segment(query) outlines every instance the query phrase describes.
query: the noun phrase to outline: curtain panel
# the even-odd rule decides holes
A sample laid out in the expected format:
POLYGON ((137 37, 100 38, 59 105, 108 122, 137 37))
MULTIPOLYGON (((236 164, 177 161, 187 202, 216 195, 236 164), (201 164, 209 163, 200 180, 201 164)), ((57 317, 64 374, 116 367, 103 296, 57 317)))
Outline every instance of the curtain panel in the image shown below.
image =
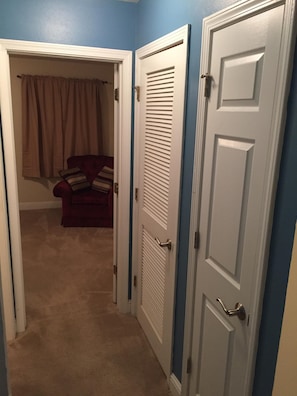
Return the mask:
POLYGON ((45 76, 36 76, 22 75, 22 135, 23 157, 23 177, 57 177, 60 170, 66 167, 67 158, 73 155, 100 154, 102 153, 101 93, 104 82, 96 79, 80 79, 45 76))

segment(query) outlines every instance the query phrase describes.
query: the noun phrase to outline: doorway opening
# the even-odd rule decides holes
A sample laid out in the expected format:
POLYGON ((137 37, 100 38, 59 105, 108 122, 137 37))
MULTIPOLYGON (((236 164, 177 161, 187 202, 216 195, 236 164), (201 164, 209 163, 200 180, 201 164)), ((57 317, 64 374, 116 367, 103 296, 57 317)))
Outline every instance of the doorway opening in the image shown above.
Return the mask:
POLYGON ((129 235, 130 170, 131 130, 131 115, 132 51, 82 47, 8 40, 1 40, 0 45, 2 52, 0 63, 1 74, 0 85, 3 149, 3 156, 2 160, 5 168, 5 181, 2 177, 0 189, 2 201, 7 195, 8 207, 8 215, 1 217, 1 227, 10 238, 5 250, 1 255, 2 283, 11 284, 10 295, 3 295, 4 307, 4 313, 10 311, 10 315, 4 315, 7 338, 13 339, 16 333, 24 331, 26 326, 26 319, 24 295, 24 287, 21 242, 18 189, 17 184, 16 159, 14 133, 10 68, 10 56, 29 56, 100 62, 106 62, 119 65, 115 74, 115 84, 118 84, 119 94, 119 101, 115 103, 114 129, 115 133, 115 181, 119 186, 119 192, 114 203, 117 207, 116 228, 122 238, 115 237, 114 263, 117 267, 117 304, 120 312, 129 312, 130 308, 128 297, 129 235), (11 262, 7 258, 11 254, 11 262), (3 257, 7 257, 4 262, 3 257))
MULTIPOLYGON (((45 241, 52 241, 55 236, 51 233, 59 234, 62 241, 65 233, 59 232, 59 228, 52 227, 61 224, 62 209, 61 198, 54 197, 53 192, 54 187, 61 179, 60 177, 44 178, 30 178, 22 176, 22 139, 22 99, 21 80, 23 75, 44 76, 89 80, 99 80, 103 82, 100 86, 100 104, 98 101, 98 112, 101 118, 101 128, 96 131, 102 135, 98 154, 114 158, 114 105, 114 82, 115 64, 107 62, 99 62, 79 60, 11 55, 10 60, 12 104, 14 127, 14 135, 16 159, 17 179, 19 198, 22 251, 24 270, 24 287, 26 311, 37 311, 42 308, 42 301, 51 299, 50 295, 57 294, 57 282, 59 278, 59 267, 63 271, 64 261, 66 265, 72 262, 72 278, 67 276, 64 280, 66 288, 67 283, 74 281, 79 274, 75 274, 73 263, 78 264, 80 254, 70 254, 74 247, 71 238, 64 245, 64 251, 69 252, 60 264, 54 279, 52 288, 45 287, 48 291, 48 296, 41 299, 36 307, 32 308, 31 303, 37 300, 38 288, 34 283, 38 279, 41 284, 50 268, 52 272, 54 268, 48 261, 49 251, 55 247, 56 243, 50 248, 45 241), (35 252, 34 262, 39 263, 39 265, 28 268, 29 254, 34 252, 37 243, 43 246, 44 254, 35 252), (32 245, 28 241, 28 237, 32 240, 32 245), (49 264, 43 265, 43 261, 49 264), (33 278, 33 284, 29 281, 33 278)), ((81 239, 84 233, 89 235, 89 243, 94 234, 94 230, 89 230, 78 229, 75 235, 81 239)), ((109 264, 107 271, 111 276, 113 267, 113 252, 109 250, 109 255, 108 260, 109 264)), ((109 236, 108 241, 112 248, 113 232, 105 232, 109 236)), ((116 303, 116 282, 114 282, 113 299, 116 303)), ((98 234, 98 249, 99 249, 102 232, 98 234)), ((99 251, 90 243, 89 250, 99 251)), ((57 262, 57 257, 54 256, 53 265, 57 262)), ((115 234, 117 229, 115 215, 115 234)), ((82 113, 78 112, 78 120, 82 113)), ((59 301, 56 295, 54 300, 59 301)), ((83 133, 83 128, 79 133, 83 133)))

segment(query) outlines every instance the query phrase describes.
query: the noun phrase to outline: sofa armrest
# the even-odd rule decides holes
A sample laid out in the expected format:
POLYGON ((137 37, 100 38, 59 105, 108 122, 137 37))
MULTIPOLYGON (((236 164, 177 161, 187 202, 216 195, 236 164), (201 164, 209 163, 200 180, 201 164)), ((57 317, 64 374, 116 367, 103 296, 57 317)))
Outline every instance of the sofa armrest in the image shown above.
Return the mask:
POLYGON ((53 195, 56 197, 67 198, 71 198, 72 194, 72 190, 71 187, 66 181, 62 180, 55 185, 53 189, 53 195))

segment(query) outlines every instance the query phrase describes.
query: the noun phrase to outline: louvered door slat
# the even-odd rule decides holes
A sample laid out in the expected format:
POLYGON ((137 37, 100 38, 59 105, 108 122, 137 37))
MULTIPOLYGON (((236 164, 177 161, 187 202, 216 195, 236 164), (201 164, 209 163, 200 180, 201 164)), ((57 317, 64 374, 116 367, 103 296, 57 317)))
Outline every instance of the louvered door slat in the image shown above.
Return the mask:
MULTIPOLYGON (((163 176, 164 176, 163 171, 163 170, 159 168, 159 169, 154 168, 149 165, 148 165, 145 171, 145 173, 147 173, 149 175, 153 176, 155 178, 163 178, 164 185, 165 183, 163 176)), ((166 173, 165 174, 166 176, 166 173)))
POLYGON ((158 71, 147 76, 146 110, 150 113, 150 118, 145 121, 144 163, 144 170, 148 167, 154 175, 163 175, 157 178, 153 184, 151 175, 144 171, 144 209, 149 212, 157 219, 163 224, 165 228, 167 227, 169 183, 170 169, 171 146, 172 128, 172 120, 173 102, 172 98, 174 91, 174 68, 164 71, 158 71), (159 114, 165 110, 168 114, 165 124, 160 122, 159 114), (172 95, 166 100, 162 96, 165 91, 172 95), (153 111, 158 115, 155 119, 153 111), (165 160, 160 161, 159 157, 165 160), (156 98, 157 94, 158 100, 156 98))
MULTIPOLYGON (((166 184, 163 183, 162 185, 160 182, 160 177, 153 175, 155 174, 149 173, 146 177, 147 181, 152 185, 152 187, 161 191, 164 191, 164 194, 167 194, 169 189, 169 185, 168 183, 166 184)), ((159 198, 162 199, 162 198, 163 197, 159 198)))
POLYGON ((142 261, 142 291, 141 302, 143 309, 155 330, 159 338, 162 340, 163 334, 163 322, 164 302, 165 280, 165 268, 164 264, 166 261, 164 255, 166 254, 162 248, 156 249, 156 243, 151 235, 143 228, 142 243, 143 248, 142 261))

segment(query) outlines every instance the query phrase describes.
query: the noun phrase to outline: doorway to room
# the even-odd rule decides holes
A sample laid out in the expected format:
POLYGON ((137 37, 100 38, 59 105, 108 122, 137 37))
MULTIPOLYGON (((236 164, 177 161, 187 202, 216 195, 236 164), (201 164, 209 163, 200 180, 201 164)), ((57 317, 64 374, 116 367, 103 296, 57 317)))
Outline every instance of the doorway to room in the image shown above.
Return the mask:
POLYGON ((7 232, 10 236, 10 246, 6 247, 11 250, 11 263, 7 260, 1 265, 11 268, 10 274, 6 270, 7 277, 1 282, 13 283, 14 296, 3 296, 4 304, 8 307, 6 311, 13 312, 15 307, 16 323, 12 323, 15 315, 10 315, 10 319, 4 318, 8 330, 7 337, 13 340, 15 333, 24 331, 26 322, 21 244, 18 191, 17 184, 13 118, 13 113, 11 95, 10 56, 32 56, 73 60, 100 62, 106 62, 119 65, 115 70, 114 78, 115 88, 119 89, 119 100, 115 103, 114 114, 115 148, 114 152, 115 160, 115 181, 121 186, 119 194, 115 197, 116 215, 116 235, 118 231, 122 236, 120 240, 115 234, 115 241, 114 263, 117 267, 117 302, 120 312, 128 312, 129 308, 128 297, 128 291, 129 215, 130 167, 130 149, 131 119, 125 115, 131 113, 131 75, 132 65, 131 60, 132 56, 130 51, 113 50, 81 47, 33 43, 27 43, 7 40, 1 40, 1 45, 4 50, 0 63, 3 71, 1 75, 1 98, 5 98, 1 103, 1 113, 3 124, 3 147, 5 171, 5 184, 0 187, 9 201, 7 219, 3 219, 4 230, 7 226, 7 232))
MULTIPOLYGON (((68 283, 72 283, 78 274, 74 272, 75 265, 79 260, 88 262, 88 267, 96 266, 96 257, 79 259, 80 254, 75 254, 74 245, 71 241, 74 236, 65 239, 66 230, 60 232, 59 227, 61 223, 62 210, 61 198, 54 197, 53 191, 54 187, 62 178, 56 177, 24 177, 23 168, 24 161, 23 157, 24 137, 22 131, 22 77, 30 76, 36 80, 37 76, 55 82, 60 81, 72 83, 81 90, 87 85, 95 83, 100 95, 96 100, 98 126, 84 118, 81 122, 82 112, 78 111, 73 115, 79 127, 78 131, 79 135, 90 135, 96 133, 101 144, 97 149, 91 147, 92 153, 78 147, 79 154, 90 154, 95 153, 114 159, 114 74, 115 64, 107 62, 100 62, 13 55, 10 55, 10 64, 11 86, 17 177, 19 199, 24 281, 25 301, 26 311, 35 312, 41 310, 45 299, 47 306, 52 298, 59 302, 57 283, 63 272, 63 267, 71 261, 72 271, 67 271, 64 275, 64 292, 68 283), (60 239, 64 241, 64 258, 60 254, 61 262, 54 277, 55 281, 44 287, 48 294, 37 303, 38 283, 44 284, 43 279, 50 278, 48 271, 52 272, 60 258, 54 255, 50 261, 49 249, 55 251, 56 242, 60 243, 59 239, 50 247, 55 238, 53 234, 60 235, 60 239), (37 240, 41 249, 39 253, 35 251, 37 240), (34 258, 30 266, 30 253, 34 253, 34 258), (93 133, 88 126, 94 126, 93 133), (73 250, 73 256, 69 255, 73 250)), ((112 279, 113 259, 113 252, 109 250, 109 266, 105 269, 112 279)), ((86 230, 79 228, 75 233, 78 244, 83 237, 83 234, 87 234, 86 230)), ((113 235, 112 230, 106 230, 106 238, 108 234, 108 245, 113 246, 113 235)), ((91 239, 96 233, 90 230, 88 251, 92 251, 91 239)), ((96 241, 94 241, 93 251, 99 250, 102 231, 98 236, 98 249, 96 249, 96 241)), ((113 285, 114 302, 116 302, 116 281, 113 285)), ((71 103, 77 103, 80 97, 72 99, 71 103)), ((57 133, 61 124, 59 120, 53 122, 58 125, 57 133)), ((73 141, 82 142, 79 136, 73 141)), ((55 155, 57 153, 61 146, 55 148, 55 155)), ((116 235, 116 215, 114 230, 116 235)), ((74 297, 68 296, 66 299, 70 300, 74 297)), ((27 314, 27 323, 31 319, 27 314)), ((78 250, 84 252, 83 246, 78 250)), ((28 118, 35 119, 28 114, 28 118)), ((74 150, 71 155, 77 154, 74 150)), ((45 114, 50 114, 48 109, 45 114)), ((99 263, 97 265, 100 273, 99 263)), ((44 104, 48 104, 48 99, 44 104)))

